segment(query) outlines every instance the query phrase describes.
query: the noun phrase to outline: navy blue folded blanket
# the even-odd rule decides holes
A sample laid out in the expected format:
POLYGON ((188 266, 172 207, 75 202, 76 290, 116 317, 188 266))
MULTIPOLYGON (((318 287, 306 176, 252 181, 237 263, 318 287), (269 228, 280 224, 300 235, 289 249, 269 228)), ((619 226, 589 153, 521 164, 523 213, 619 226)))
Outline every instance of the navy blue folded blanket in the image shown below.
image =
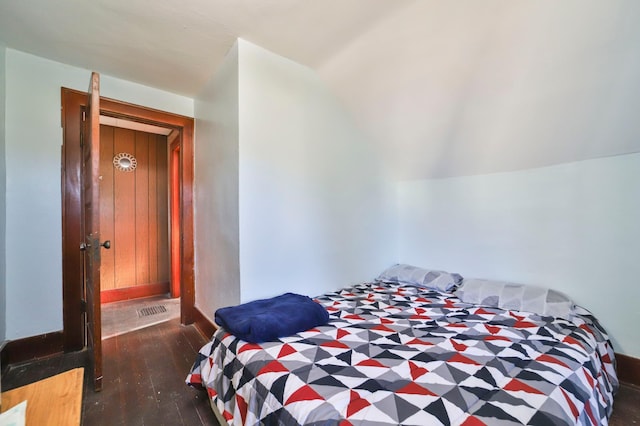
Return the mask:
POLYGON ((326 309, 321 305, 315 302, 310 297, 292 293, 287 293, 268 299, 258 300, 234 306, 217 309, 215 313, 215 322, 232 334, 246 341, 256 343, 275 340, 281 337, 289 336, 328 323, 329 315, 326 309))

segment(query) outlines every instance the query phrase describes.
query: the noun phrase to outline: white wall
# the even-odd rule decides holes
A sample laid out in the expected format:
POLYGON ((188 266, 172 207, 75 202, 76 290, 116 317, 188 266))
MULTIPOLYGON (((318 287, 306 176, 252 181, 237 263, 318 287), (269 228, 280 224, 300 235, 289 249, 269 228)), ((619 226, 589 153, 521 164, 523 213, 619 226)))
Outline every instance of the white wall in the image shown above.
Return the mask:
POLYGON ((6 48, 0 43, 0 343, 5 340, 6 330, 6 233, 6 173, 5 150, 5 76, 6 48))
POLYGON ((436 0, 415 1, 373 26, 322 65, 319 72, 361 126, 399 181, 399 261, 464 271, 479 276, 542 284, 564 289, 601 317, 614 339, 617 351, 639 357, 640 337, 629 318, 637 313, 626 295, 637 290, 623 278, 639 274, 630 257, 638 257, 637 226, 628 218, 637 211, 638 188, 619 171, 604 169, 611 162, 623 163, 640 151, 640 78, 640 2, 633 0, 582 0, 519 2, 496 0, 443 2, 436 0), (615 308, 613 296, 603 298, 598 290, 602 280, 620 296, 625 310, 615 308), (590 173, 589 164, 602 165, 602 171, 590 173), (604 271, 615 271, 612 279, 603 280, 604 271), (427 179, 466 176, 446 181, 427 179), (600 203, 594 195, 602 196, 610 204, 600 203), (496 206, 490 203, 505 194, 496 206))
POLYGON ((640 261, 640 154, 630 154, 514 172, 430 180, 405 181, 398 183, 400 259, 404 262, 458 272, 467 277, 490 278, 551 287, 566 293, 579 304, 592 311, 610 333, 616 352, 640 358, 640 311, 637 304, 640 299, 640 261))
POLYGON ((197 135, 195 216, 196 228, 196 305, 203 314, 212 319, 217 308, 283 293, 287 291, 313 295, 371 278, 389 263, 389 257, 396 249, 388 200, 393 194, 369 145, 341 106, 312 70, 243 40, 238 40, 221 67, 195 102, 197 135))
POLYGON ((195 147, 195 194, 194 198, 195 220, 195 250, 196 306, 208 319, 213 319, 215 310, 220 307, 238 304, 240 299, 239 238, 238 205, 238 153, 239 149, 238 94, 238 48, 236 43, 225 58, 215 75, 195 100, 195 113, 197 136, 195 147))
POLYGON ((373 27, 330 59, 320 70, 322 76, 341 98, 399 177, 417 179, 510 171, 640 151, 640 122, 637 118, 640 102, 640 4, 637 0, 546 0, 515 2, 500 0, 463 0, 452 2, 425 0, 414 2, 373 27))
MULTIPOLYGON (((90 71, 58 63, 7 48, 6 61, 6 245, 8 249, 6 255, 6 338, 16 339, 62 329, 61 234, 61 154, 62 134, 60 122, 60 86, 86 91, 89 83, 90 71)), ((102 75, 101 92, 103 96, 193 117, 193 100, 188 98, 102 75)))
POLYGON ((347 112, 314 71, 245 41, 239 40, 239 120, 240 124, 239 179, 241 301, 276 295, 286 291, 315 295, 352 283, 372 278, 388 264, 395 249, 387 201, 386 182, 381 166, 367 139, 355 125, 347 112))

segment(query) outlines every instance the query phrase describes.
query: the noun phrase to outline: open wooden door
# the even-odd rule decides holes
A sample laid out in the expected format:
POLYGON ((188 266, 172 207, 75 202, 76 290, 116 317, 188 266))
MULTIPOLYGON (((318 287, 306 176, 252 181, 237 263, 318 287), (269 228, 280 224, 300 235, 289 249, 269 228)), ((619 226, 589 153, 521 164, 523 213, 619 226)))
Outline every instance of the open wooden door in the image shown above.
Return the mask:
POLYGON ((95 391, 100 391, 102 387, 102 360, 101 327, 100 282, 100 250, 102 246, 109 249, 109 242, 100 245, 100 214, 99 181, 100 125, 99 121, 100 109, 99 74, 94 72, 91 77, 85 114, 84 136, 82 140, 83 176, 83 232, 84 240, 80 245, 80 249, 84 251, 84 291, 86 311, 86 343, 89 355, 89 368, 95 391))

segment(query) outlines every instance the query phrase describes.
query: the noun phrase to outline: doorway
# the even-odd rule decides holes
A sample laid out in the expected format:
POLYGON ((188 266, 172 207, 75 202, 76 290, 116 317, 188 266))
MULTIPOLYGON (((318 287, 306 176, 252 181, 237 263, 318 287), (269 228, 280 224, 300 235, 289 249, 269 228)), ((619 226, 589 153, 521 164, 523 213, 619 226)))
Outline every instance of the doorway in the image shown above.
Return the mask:
POLYGON ((159 133, 163 128, 153 133, 144 130, 132 129, 134 125, 129 121, 124 128, 118 121, 112 125, 100 124, 100 226, 102 238, 110 241, 110 249, 101 251, 100 296, 102 304, 170 293, 169 238, 169 189, 167 136, 159 133))
POLYGON ((102 340, 153 325, 179 317, 179 290, 176 295, 170 289, 179 288, 180 280, 179 274, 170 275, 172 265, 169 261, 170 234, 179 239, 179 226, 169 226, 169 198, 176 199, 180 197, 169 197, 170 191, 179 194, 179 174, 169 175, 169 148, 168 139, 171 134, 178 143, 177 132, 171 129, 101 116, 100 121, 100 178, 99 182, 100 216, 100 229, 102 238, 110 240, 109 249, 101 251, 100 286, 102 340))
MULTIPOLYGON (((82 230, 82 144, 83 114, 87 107, 87 94, 83 92, 62 88, 62 113, 63 135, 62 157, 63 265, 63 345, 65 352, 80 350, 85 346, 84 315, 88 308, 83 297, 83 258, 79 247, 83 239, 82 230)), ((169 275, 175 280, 179 278, 180 297, 180 316, 182 325, 194 323, 194 270, 192 193, 193 181, 193 118, 186 117, 126 103, 106 98, 100 98, 100 115, 118 120, 122 120, 170 129, 175 135, 174 143, 179 145, 179 153, 176 177, 177 182, 171 182, 170 187, 177 187, 179 193, 171 196, 176 200, 178 215, 169 214, 170 228, 178 230, 178 238, 169 242, 171 253, 177 246, 178 259, 176 263, 177 271, 173 270, 173 261, 169 275)), ((110 237, 103 233, 102 238, 107 241, 110 237)))

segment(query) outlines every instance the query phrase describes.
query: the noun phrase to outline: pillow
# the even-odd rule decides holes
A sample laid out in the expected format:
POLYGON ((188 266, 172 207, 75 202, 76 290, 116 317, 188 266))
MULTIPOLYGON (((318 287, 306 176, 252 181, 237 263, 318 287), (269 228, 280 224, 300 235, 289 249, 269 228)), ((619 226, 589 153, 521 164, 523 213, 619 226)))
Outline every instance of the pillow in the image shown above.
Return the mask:
POLYGON ((465 279, 460 288, 454 293, 462 302, 489 307, 530 312, 543 316, 551 316, 560 318, 571 319, 574 312, 574 302, 564 294, 554 290, 540 287, 497 281, 477 279, 465 279))
POLYGON ((449 292, 462 281, 462 277, 458 274, 443 271, 426 269, 404 264, 397 264, 382 272, 376 279, 376 281, 396 283, 428 288, 444 292, 449 292))

